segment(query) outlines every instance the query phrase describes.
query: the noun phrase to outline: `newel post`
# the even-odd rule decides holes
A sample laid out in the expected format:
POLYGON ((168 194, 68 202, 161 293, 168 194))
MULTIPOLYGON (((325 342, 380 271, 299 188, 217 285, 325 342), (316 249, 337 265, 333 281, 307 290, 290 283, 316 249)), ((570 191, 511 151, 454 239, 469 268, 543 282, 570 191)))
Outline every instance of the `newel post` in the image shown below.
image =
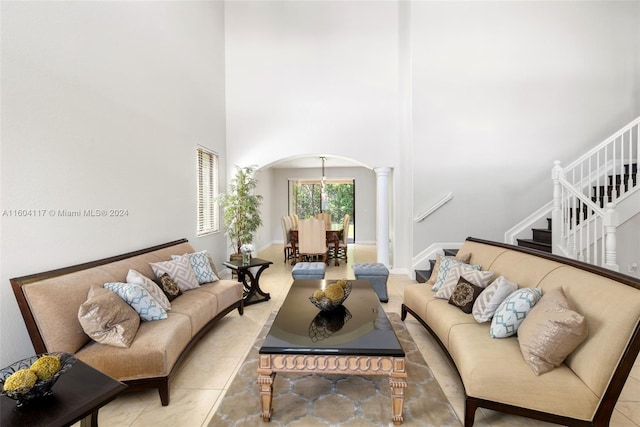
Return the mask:
POLYGON ((619 271, 619 267, 617 263, 616 234, 616 230, 619 224, 619 220, 618 213, 615 208, 616 207, 615 203, 608 203, 606 207, 603 222, 605 247, 604 252, 604 267, 608 268, 615 271, 619 271))
POLYGON ((560 161, 556 160, 552 169, 553 191, 552 223, 552 253, 558 253, 558 249, 561 245, 562 235, 561 231, 563 219, 562 218, 562 202, 561 204, 562 191, 560 181, 564 174, 564 172, 560 161))

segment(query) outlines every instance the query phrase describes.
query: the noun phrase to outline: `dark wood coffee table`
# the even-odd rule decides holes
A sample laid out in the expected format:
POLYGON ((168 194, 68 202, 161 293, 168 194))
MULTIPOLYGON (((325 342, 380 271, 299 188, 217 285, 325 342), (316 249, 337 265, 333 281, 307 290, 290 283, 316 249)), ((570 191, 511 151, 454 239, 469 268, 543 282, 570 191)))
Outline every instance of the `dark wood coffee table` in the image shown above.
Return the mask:
POLYGON ((324 373, 348 375, 388 375, 392 402, 391 414, 393 423, 397 425, 403 422, 404 391, 407 386, 405 364, 405 354, 375 292, 367 280, 353 280, 351 293, 342 306, 332 312, 322 312, 308 300, 315 290, 321 289, 333 281, 327 280, 295 280, 292 285, 259 351, 258 377, 257 381, 260 386, 260 397, 262 408, 261 416, 264 422, 270 421, 272 410, 273 382, 277 372, 310 373, 324 373))
POLYGON ((82 427, 98 427, 98 410, 117 397, 116 396, 128 386, 108 376, 81 361, 77 360, 71 368, 59 377, 52 390, 53 394, 38 400, 27 403, 20 407, 16 407, 16 401, 4 396, 0 396, 0 427, 11 427, 68 426, 80 421, 82 427))

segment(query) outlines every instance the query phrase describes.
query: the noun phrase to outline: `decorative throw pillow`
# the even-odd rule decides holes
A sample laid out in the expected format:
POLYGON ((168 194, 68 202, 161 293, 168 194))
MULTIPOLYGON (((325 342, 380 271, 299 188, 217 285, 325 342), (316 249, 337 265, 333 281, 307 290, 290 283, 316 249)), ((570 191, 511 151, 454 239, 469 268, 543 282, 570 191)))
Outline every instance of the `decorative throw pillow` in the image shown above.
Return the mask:
POLYGON ((176 259, 169 261, 150 263, 152 269, 157 278, 160 278, 164 273, 168 273, 171 278, 176 282, 182 291, 186 291, 200 287, 188 257, 184 256, 177 256, 176 259))
MULTIPOLYGON (((443 284, 448 274, 452 267, 457 265, 460 266, 470 267, 471 269, 480 270, 482 266, 478 265, 471 265, 458 260, 454 258, 446 257, 442 257, 441 260, 440 266, 438 270, 438 275, 434 284, 432 288, 433 291, 438 291, 443 284)), ((454 285, 457 283, 457 279, 454 285)))
POLYGON ((140 320, 138 313, 117 295, 110 290, 94 285, 89 290, 87 300, 79 306, 78 319, 85 333, 93 340, 100 343, 113 346, 126 348, 130 346, 139 328, 140 320))
POLYGON ((105 283, 104 287, 114 292, 135 310, 143 321, 150 321, 163 319, 167 319, 167 313, 161 306, 142 286, 129 283, 124 283, 113 282, 109 283, 105 283))
MULTIPOLYGON (((438 253, 436 257, 435 263, 431 267, 431 274, 429 278, 426 283, 427 285, 432 286, 435 284, 440 266, 441 260, 444 256, 438 253)), ((466 253, 464 254, 457 254, 454 258, 466 264, 469 263, 471 257, 471 253, 466 253)))
POLYGON ((478 299, 475 301, 472 312, 474 317, 477 322, 481 323, 490 321, 498 307, 506 297, 518 289, 518 285, 507 280, 504 276, 500 276, 483 291, 478 299))
POLYGON ((510 294, 500 305, 496 311, 491 323, 490 330, 490 334, 492 338, 504 338, 512 336, 517 333, 518 328, 526 316, 542 296, 542 291, 538 288, 521 288, 510 294))
POLYGON ((474 266, 458 264, 453 266, 451 268, 439 290, 436 292, 435 297, 445 299, 449 299, 458 283, 459 279, 462 277, 479 287, 486 288, 488 284, 493 277, 494 273, 489 271, 480 271, 474 268, 474 266))
POLYGON ((170 310, 171 308, 170 302, 165 294, 159 286, 150 279, 135 270, 131 269, 128 272, 126 279, 126 282, 136 284, 141 286, 147 290, 162 307, 166 310, 170 310))
POLYGON ((457 285, 456 285, 448 302, 451 304, 456 306, 466 313, 471 313, 474 302, 485 288, 483 287, 477 286, 464 278, 460 277, 457 285))
MULTIPOLYGON (((199 252, 184 254, 189 260, 198 283, 199 284, 210 283, 218 280, 217 276, 212 269, 208 255, 206 250, 199 252)), ((172 255, 172 259, 175 260, 181 256, 172 255)))
POLYGON ((562 288, 558 287, 546 292, 526 317, 518 329, 518 338, 521 351, 526 362, 537 376, 560 366, 567 356, 577 348, 586 338, 588 334, 588 329, 585 317, 577 313, 566 297, 562 288))
POLYGON ((167 297, 169 301, 172 301, 180 295, 182 294, 182 291, 172 278, 166 273, 165 273, 158 279, 160 283, 160 287, 167 297))

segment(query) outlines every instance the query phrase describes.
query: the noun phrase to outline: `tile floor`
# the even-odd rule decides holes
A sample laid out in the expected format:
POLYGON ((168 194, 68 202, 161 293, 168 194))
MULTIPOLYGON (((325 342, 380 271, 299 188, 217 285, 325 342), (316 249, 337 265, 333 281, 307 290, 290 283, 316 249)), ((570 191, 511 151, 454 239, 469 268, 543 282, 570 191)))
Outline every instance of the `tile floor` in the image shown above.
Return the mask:
MULTIPOLYGON (((282 245, 275 245, 260 253, 259 257, 275 262, 261 275, 261 287, 271 295, 270 301, 248 306, 242 317, 235 311, 228 315, 204 337, 188 356, 171 383, 171 404, 165 408, 161 406, 157 391, 153 390, 124 394, 99 411, 99 426, 104 427, 153 427, 176 426, 194 427, 207 426, 245 354, 271 311, 277 310, 285 296, 291 283, 291 266, 283 261, 282 245)), ((416 320, 409 315, 405 323, 459 417, 463 419, 464 393, 457 375, 438 345, 416 320)), ((622 393, 611 421, 611 427, 640 427, 640 365, 636 365, 622 393)), ((349 245, 349 261, 338 266, 327 266, 326 279, 354 278, 351 264, 376 261, 375 245, 349 245)), ((549 424, 487 410, 481 409, 476 412, 475 427, 544 426, 549 424)), ((400 313, 404 284, 416 283, 405 275, 391 275, 388 282, 389 302, 383 305, 386 311, 400 313)), ((260 420, 256 420, 256 427, 263 424, 260 420)))

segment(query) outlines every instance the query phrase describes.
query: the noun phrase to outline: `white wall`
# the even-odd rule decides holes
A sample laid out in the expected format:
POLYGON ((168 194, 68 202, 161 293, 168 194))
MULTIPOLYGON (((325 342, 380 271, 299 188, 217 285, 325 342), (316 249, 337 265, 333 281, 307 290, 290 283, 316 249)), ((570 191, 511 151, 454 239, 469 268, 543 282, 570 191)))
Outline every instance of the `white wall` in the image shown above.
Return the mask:
POLYGON ((221 260, 226 253, 226 241, 222 233, 202 238, 196 238, 196 145, 202 144, 225 156, 224 89, 224 37, 223 4, 219 2, 5 2, 1 2, 2 82, 1 210, 6 214, 1 217, 0 367, 34 353, 9 284, 9 278, 110 256, 185 237, 198 249, 208 249, 221 260), (125 217, 60 217, 58 209, 127 209, 125 217), (43 217, 16 217, 6 213, 17 209, 42 210, 43 217))
POLYGON ((551 199, 552 185, 549 173, 556 158, 566 164, 640 114, 640 85, 639 51, 640 2, 535 2, 413 2, 411 6, 413 62, 413 115, 415 208, 419 213, 452 190, 454 199, 414 228, 414 254, 434 242, 462 241, 468 235, 500 241, 504 232, 551 199))
MULTIPOLYGON (((228 164, 267 166, 285 158, 305 155, 318 156, 322 154, 354 159, 370 168, 385 166, 394 168, 397 175, 400 164, 398 114, 399 97, 398 82, 398 4, 394 2, 364 1, 311 2, 272 1, 227 2, 225 9, 225 25, 228 164)), ((278 236, 280 214, 272 216, 273 235, 278 236)), ((370 219, 375 222, 375 211, 370 219)))

